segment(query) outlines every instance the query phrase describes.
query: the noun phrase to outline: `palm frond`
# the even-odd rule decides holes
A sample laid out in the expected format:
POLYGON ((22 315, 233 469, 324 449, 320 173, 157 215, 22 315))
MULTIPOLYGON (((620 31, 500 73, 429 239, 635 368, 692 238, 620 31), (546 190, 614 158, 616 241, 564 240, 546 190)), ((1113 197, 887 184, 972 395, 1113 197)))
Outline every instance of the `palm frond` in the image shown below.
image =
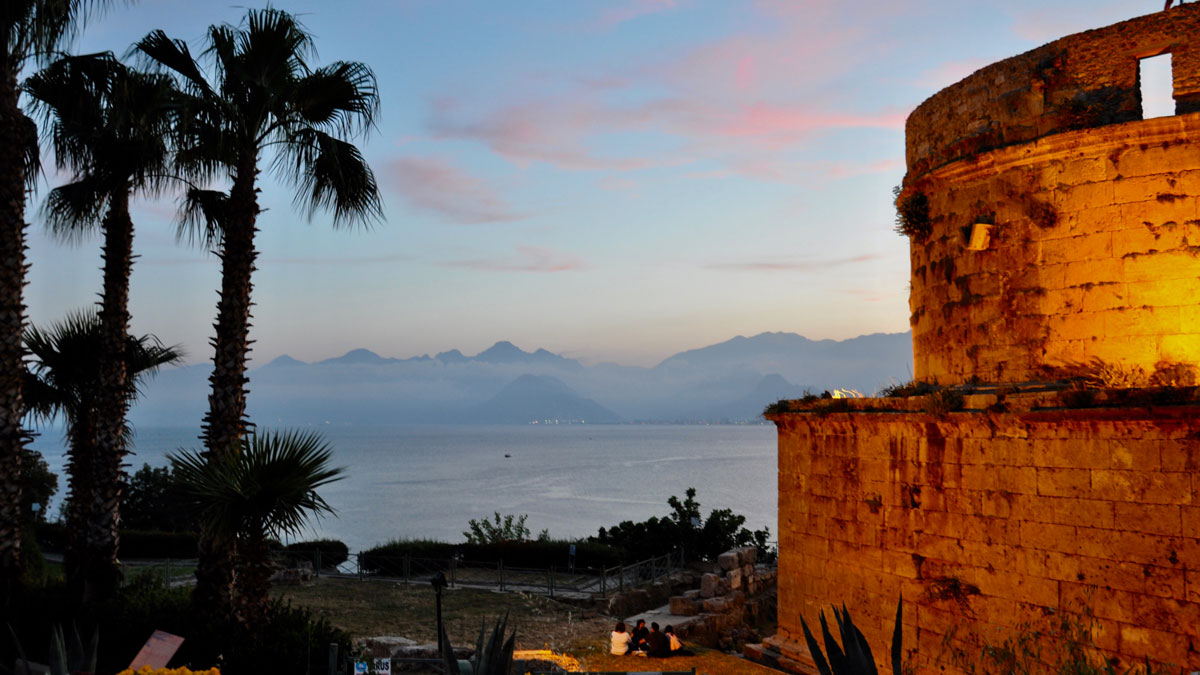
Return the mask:
POLYGON ((348 136, 373 126, 379 110, 379 99, 375 75, 367 65, 357 62, 336 62, 313 72, 298 83, 295 94, 297 112, 307 123, 330 128, 348 136))
POLYGON ((48 195, 42 209, 49 230, 55 237, 67 243, 78 243, 89 236, 99 228, 107 198, 107 192, 94 176, 80 176, 76 181, 54 188, 48 195))
POLYGON ((179 212, 179 220, 176 234, 177 239, 210 249, 218 247, 223 237, 223 224, 228 217, 229 205, 229 196, 225 192, 192 188, 185 193, 179 212))
POLYGON ((192 502, 196 513, 206 532, 219 540, 231 541, 241 538, 256 540, 264 537, 295 533, 301 530, 311 517, 334 513, 333 509, 316 493, 319 488, 343 477, 344 469, 329 467, 332 449, 319 435, 308 432, 268 432, 256 433, 244 440, 239 452, 224 453, 220 456, 207 456, 195 451, 182 451, 168 456, 175 472, 192 502))
POLYGON ((368 224, 382 218, 382 200, 374 174, 359 150, 355 145, 311 128, 304 128, 295 133, 286 147, 286 153, 280 153, 280 163, 288 162, 283 168, 299 186, 292 204, 298 208, 306 209, 309 220, 317 209, 331 209, 334 216, 333 225, 337 227, 356 222, 368 224))
POLYGON ((213 91, 192 55, 185 41, 170 38, 160 29, 148 34, 134 46, 134 51, 141 54, 147 64, 168 69, 180 75, 190 88, 205 96, 213 96, 213 91))

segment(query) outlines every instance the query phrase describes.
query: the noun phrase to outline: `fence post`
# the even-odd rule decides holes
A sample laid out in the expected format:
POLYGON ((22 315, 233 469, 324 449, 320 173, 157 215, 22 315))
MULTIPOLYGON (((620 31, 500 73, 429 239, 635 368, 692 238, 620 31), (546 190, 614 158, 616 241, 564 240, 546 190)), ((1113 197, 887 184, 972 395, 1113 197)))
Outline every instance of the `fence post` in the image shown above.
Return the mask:
POLYGON ((406 590, 410 587, 410 565, 411 563, 409 554, 405 554, 403 558, 403 578, 406 590))
POLYGON ((328 660, 328 671, 329 675, 334 675, 337 673, 338 657, 338 643, 329 643, 328 660))
POLYGON ((361 551, 355 555, 356 566, 359 580, 362 581, 363 579, 363 567, 361 561, 362 552, 361 551))
POLYGON ((600 586, 601 598, 607 598, 606 590, 606 586, 607 570, 601 566, 600 586))
POLYGON ((554 596, 554 567, 553 565, 549 568, 547 577, 548 585, 547 583, 549 595, 552 599, 554 596))
POLYGON ((499 585, 499 589, 502 593, 504 589, 503 560, 499 559, 497 564, 498 568, 499 585))
POLYGON ((457 560, 456 556, 452 555, 450 559, 449 567, 450 571, 450 585, 452 588, 455 584, 456 576, 456 566, 457 560))
POLYGON ((315 556, 315 563, 314 576, 319 578, 322 565, 322 560, 321 551, 317 550, 315 556))

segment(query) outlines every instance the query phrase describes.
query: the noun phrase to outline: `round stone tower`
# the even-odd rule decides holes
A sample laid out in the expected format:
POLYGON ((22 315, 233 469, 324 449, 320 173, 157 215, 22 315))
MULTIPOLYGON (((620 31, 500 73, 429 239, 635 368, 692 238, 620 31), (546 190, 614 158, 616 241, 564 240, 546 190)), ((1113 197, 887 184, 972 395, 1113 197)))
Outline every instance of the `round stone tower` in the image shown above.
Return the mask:
POLYGON ((907 173, 897 203, 901 226, 911 238, 911 316, 916 379, 946 384, 972 381, 1013 383, 1098 373, 1165 384, 1191 384, 1200 355, 1200 2, 1061 39, 989 66, 932 96, 912 113, 907 122, 907 173), (1139 74, 1141 59, 1170 53, 1176 115, 1143 120, 1139 74))

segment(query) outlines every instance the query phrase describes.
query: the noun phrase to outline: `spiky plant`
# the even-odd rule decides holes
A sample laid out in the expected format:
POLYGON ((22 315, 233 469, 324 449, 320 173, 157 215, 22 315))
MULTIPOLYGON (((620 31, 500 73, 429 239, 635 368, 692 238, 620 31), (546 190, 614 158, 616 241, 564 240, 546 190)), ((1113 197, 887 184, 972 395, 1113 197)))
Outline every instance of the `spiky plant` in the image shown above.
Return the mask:
POLYGON ((515 630, 505 641, 504 636, 507 629, 508 613, 502 619, 498 619, 485 643, 486 625, 482 623, 473 657, 467 661, 461 661, 456 658, 443 626, 439 626, 442 657, 448 673, 460 673, 460 675, 508 675, 512 666, 515 643, 515 630))
MULTIPOLYGON (((860 630, 853 623, 849 613, 844 604, 840 610, 835 606, 833 612, 838 626, 841 639, 840 647, 829 630, 823 611, 819 615, 825 648, 824 654, 805 621, 801 618, 802 627, 809 650, 820 675, 878 675, 877 667, 869 645, 860 630)), ((898 601, 891 650, 892 674, 898 675, 902 674, 902 598, 898 601)))

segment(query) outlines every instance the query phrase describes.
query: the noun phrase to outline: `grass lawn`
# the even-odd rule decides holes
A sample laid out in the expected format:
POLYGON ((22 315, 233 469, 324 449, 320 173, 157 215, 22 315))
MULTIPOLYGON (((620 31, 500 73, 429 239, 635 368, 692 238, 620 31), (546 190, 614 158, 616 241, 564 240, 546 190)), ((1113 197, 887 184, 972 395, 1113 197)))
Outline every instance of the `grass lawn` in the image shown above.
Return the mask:
MULTIPOLYGON (((509 612, 509 627, 516 630, 518 649, 549 649, 574 656, 588 670, 605 671, 689 670, 714 675, 769 674, 778 672, 721 652, 690 646, 697 656, 659 659, 631 656, 613 656, 608 653, 608 635, 617 619, 540 596, 475 589, 457 588, 443 591, 443 617, 451 644, 473 648, 481 623, 486 621, 489 628, 496 618, 509 612)), ((435 596, 432 587, 422 584, 405 588, 402 583, 323 577, 308 585, 276 587, 271 594, 309 608, 359 639, 376 636, 401 636, 423 643, 436 643, 435 596)))

